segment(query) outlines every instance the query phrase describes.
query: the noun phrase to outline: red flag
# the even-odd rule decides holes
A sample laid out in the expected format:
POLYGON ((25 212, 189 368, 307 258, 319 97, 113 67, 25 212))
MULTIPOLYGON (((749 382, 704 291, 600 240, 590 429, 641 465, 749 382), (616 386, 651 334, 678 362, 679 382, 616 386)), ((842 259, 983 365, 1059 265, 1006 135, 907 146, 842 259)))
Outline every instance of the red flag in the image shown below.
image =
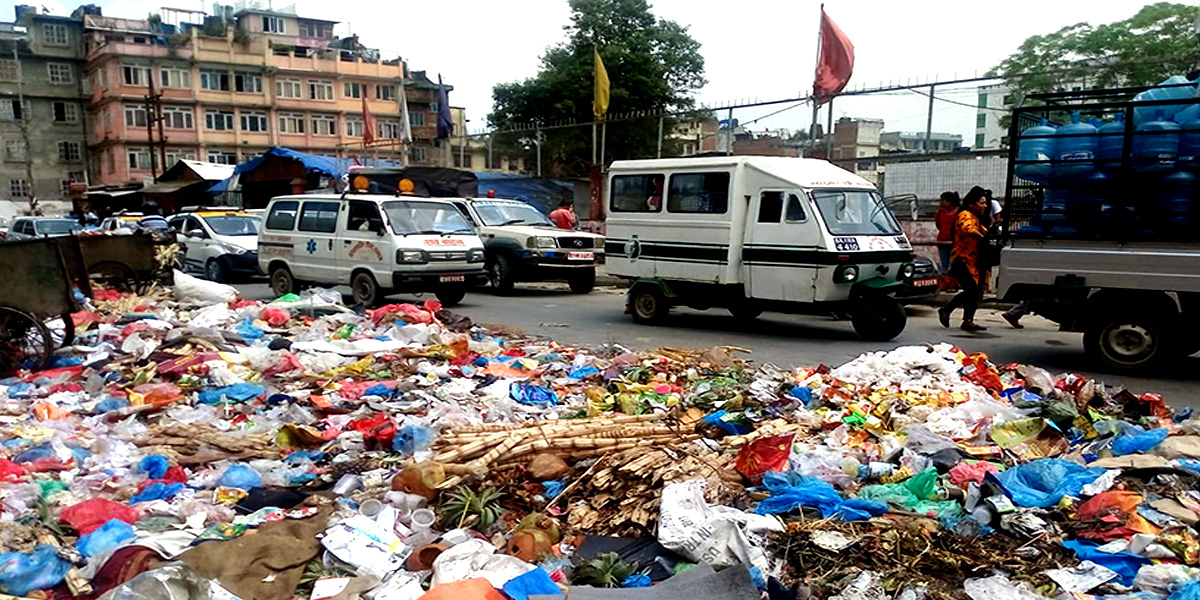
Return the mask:
POLYGON ((366 90, 364 89, 362 100, 363 119, 364 125, 363 140, 364 146, 374 142, 376 138, 375 133, 375 121, 368 108, 367 103, 366 90))
POLYGON ((820 53, 813 86, 813 94, 819 104, 826 102, 834 95, 842 91, 847 84, 852 74, 854 62, 854 48, 849 39, 822 9, 820 28, 820 53))

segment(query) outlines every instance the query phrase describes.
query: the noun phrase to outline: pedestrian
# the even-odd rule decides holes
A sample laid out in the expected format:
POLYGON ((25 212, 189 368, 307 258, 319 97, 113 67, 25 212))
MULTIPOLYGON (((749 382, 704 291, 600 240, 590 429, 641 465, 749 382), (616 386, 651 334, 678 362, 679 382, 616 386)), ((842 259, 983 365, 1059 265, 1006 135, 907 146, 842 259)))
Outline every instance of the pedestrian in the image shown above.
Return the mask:
POLYGON ((949 275, 958 281, 962 291, 958 294, 945 306, 938 310, 939 320, 944 327, 949 327, 951 315, 956 308, 963 308, 962 330, 972 332, 983 331, 987 329, 975 323, 974 319, 981 297, 983 273, 979 265, 979 250, 988 232, 980 220, 988 209, 988 202, 981 187, 973 187, 962 201, 962 205, 955 222, 954 241, 950 259, 951 263, 949 275))
POLYGON ((559 206, 548 215, 550 219, 559 229, 574 230, 577 225, 577 218, 573 209, 573 200, 569 199, 564 199, 559 202, 559 206))
POLYGON ((940 196, 940 205, 935 217, 935 221, 937 232, 936 242, 941 263, 940 267, 943 274, 949 270, 950 262, 950 256, 953 243, 954 224, 962 200, 956 191, 945 191, 940 196))
POLYGON ((993 197, 993 191, 989 189, 984 189, 983 193, 988 202, 988 207, 985 220, 983 220, 985 225, 990 232, 997 236, 1001 233, 1004 222, 1003 208, 1000 202, 993 197))
POLYGON ((1023 329, 1025 326, 1020 323, 1020 319, 1029 312, 1030 304, 1030 300, 1024 300, 1002 313, 1002 317, 1015 329, 1023 329))

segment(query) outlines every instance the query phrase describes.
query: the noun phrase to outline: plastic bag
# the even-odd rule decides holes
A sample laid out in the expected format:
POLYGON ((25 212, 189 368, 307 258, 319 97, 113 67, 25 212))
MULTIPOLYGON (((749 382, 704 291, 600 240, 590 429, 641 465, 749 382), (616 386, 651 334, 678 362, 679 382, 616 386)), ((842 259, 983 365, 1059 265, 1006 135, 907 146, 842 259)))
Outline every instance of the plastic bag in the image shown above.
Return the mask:
POLYGON ((392 446, 394 451, 411 456, 417 452, 428 448, 437 437, 436 432, 430 428, 417 425, 408 425, 400 428, 393 439, 392 446))
POLYGON ((1016 466, 1000 473, 986 476, 1000 484, 1007 492, 1014 503, 1022 507, 1047 507, 1054 506, 1066 496, 1078 496, 1082 488, 1104 474, 1105 469, 1083 467, 1067 460, 1047 458, 1036 460, 1016 466))
POLYGON ((249 491, 258 488, 262 486, 262 481, 260 475, 248 466, 235 464, 228 467, 222 475, 218 483, 222 487, 233 487, 249 491))
POLYGON ((960 487, 965 488, 968 483, 981 483, 987 474, 1000 472, 1001 467, 994 463, 986 461, 968 462, 965 461, 951 468, 948 474, 952 484, 960 487))
POLYGON ((167 483, 159 481, 154 481, 130 498, 129 503, 134 504, 159 500, 170 500, 183 490, 183 483, 167 483))
POLYGON ((148 455, 141 460, 138 466, 141 471, 147 474, 150 479, 161 479, 165 474, 170 466, 168 458, 161 455, 148 455))
POLYGON ((192 302, 200 304, 230 303, 236 301, 239 296, 238 290, 234 287, 214 282, 198 279, 175 269, 173 294, 179 302, 192 302))
POLYGON ((269 307, 262 310, 261 314, 261 318, 273 327, 280 327, 284 325, 291 319, 291 315, 285 309, 274 307, 269 307))
POLYGON ((76 544, 77 550, 85 557, 93 557, 100 556, 110 550, 117 548, 126 541, 131 540, 137 537, 132 526, 118 519, 111 519, 92 532, 79 538, 76 544))
POLYGON ((953 517, 961 515, 962 507, 958 502, 951 500, 938 500, 937 479, 938 475, 936 468, 930 467, 920 472, 901 483, 865 486, 859 493, 859 499, 871 500, 893 504, 914 512, 923 513, 935 513, 939 516, 953 517))
POLYGON ((765 473, 771 471, 781 471, 787 468, 790 455, 794 433, 757 439, 740 450, 735 460, 735 469, 752 482, 756 484, 761 481, 765 473))
POLYGON ((1167 596, 1197 578, 1197 570, 1184 565, 1174 564, 1155 564, 1142 567, 1137 573, 1133 580, 1133 585, 1135 589, 1153 593, 1162 596, 1167 596))
POLYGON ((1139 427, 1134 426, 1126 429, 1113 440, 1111 448, 1114 455, 1119 456, 1144 453, 1151 451, 1159 445, 1169 436, 1168 428, 1153 429, 1146 431, 1139 427))
POLYGON ((1134 579, 1141 568, 1151 564, 1150 559, 1134 554, 1126 552, 1118 552, 1112 553, 1099 550, 1096 544, 1081 540, 1063 540, 1062 545, 1075 553, 1077 560, 1088 560, 1114 571, 1118 574, 1116 581, 1122 585, 1127 586, 1133 585, 1134 579))
POLYGON ((532 384, 522 383, 518 383, 510 386, 510 394, 513 399, 522 404, 526 405, 543 407, 557 405, 558 401, 557 393, 547 388, 532 384))
POLYGON ((56 548, 49 545, 39 545, 30 554, 18 553, 8 553, 0 554, 0 592, 16 596, 27 596, 33 591, 53 588, 62 582, 72 565, 58 557, 56 548))
POLYGON ((211 405, 226 402, 244 402, 264 394, 266 390, 263 386, 250 383, 237 383, 232 385, 210 390, 205 390, 199 393, 197 400, 202 403, 211 405))
POLYGON ((775 514, 786 513, 802 506, 816 507, 821 513, 824 519, 839 515, 846 521, 860 520, 884 514, 888 511, 887 505, 881 502, 861 499, 843 500, 831 484, 815 478, 793 473, 766 472, 763 476, 763 484, 771 494, 769 498, 762 500, 755 509, 756 514, 775 514))
POLYGON ((1025 582, 1015 582, 1002 575, 997 574, 987 578, 971 579, 964 581, 963 586, 964 592, 973 600, 1044 600, 1044 596, 1040 595, 1025 582))
POLYGON ((1182 586, 1169 596, 1167 600, 1200 600, 1200 582, 1196 581, 1192 581, 1182 586))
POLYGON ((93 498, 63 509, 59 514, 59 518, 70 525, 83 536, 90 533, 112 519, 118 519, 130 524, 135 523, 139 516, 138 511, 128 506, 120 504, 101 498, 93 498))

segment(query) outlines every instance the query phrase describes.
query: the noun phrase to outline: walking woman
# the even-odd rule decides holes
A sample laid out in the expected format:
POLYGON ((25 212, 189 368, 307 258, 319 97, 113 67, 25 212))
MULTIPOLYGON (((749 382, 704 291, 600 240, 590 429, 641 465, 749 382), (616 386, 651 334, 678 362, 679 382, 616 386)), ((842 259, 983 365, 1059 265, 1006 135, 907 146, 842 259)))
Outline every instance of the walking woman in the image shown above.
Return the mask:
POLYGON ((949 274, 958 281, 962 291, 953 298, 950 303, 938 311, 940 321, 943 327, 949 327, 951 315, 956 308, 963 307, 963 321, 960 329, 971 332, 984 331, 986 328, 975 323, 974 319, 982 293, 982 270, 979 263, 980 246, 987 234, 987 230, 981 221, 981 216, 988 211, 988 201, 982 188, 973 187, 963 199, 961 209, 955 221, 953 246, 950 258, 951 264, 949 274))

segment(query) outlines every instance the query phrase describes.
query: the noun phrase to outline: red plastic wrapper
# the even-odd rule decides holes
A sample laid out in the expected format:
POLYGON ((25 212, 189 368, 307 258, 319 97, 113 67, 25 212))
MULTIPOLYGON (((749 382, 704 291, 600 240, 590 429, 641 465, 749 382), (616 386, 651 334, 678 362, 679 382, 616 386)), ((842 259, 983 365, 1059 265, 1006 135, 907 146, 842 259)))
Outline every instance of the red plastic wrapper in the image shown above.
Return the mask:
MULTIPOLYGON (((377 325, 383 321, 386 317, 393 315, 397 315, 400 320, 410 324, 428 324, 434 322, 434 317, 432 313, 422 309, 412 304, 406 303, 401 304, 391 304, 369 311, 368 314, 373 323, 377 325)), ((440 304, 438 306, 440 310, 440 304)))
POLYGON ((28 472, 24 467, 7 459, 0 458, 0 481, 15 483, 24 477, 28 472))
POLYGON ((986 354, 982 353, 976 353, 966 356, 963 360, 963 366, 962 373, 963 377, 992 392, 997 394, 1003 391, 1004 385, 999 376, 998 372, 990 363, 986 354))
POLYGON ((93 292, 92 299, 96 301, 118 301, 128 295, 128 293, 115 290, 103 289, 94 289, 93 292))
POLYGON ((397 431, 395 424, 386 413, 378 413, 374 416, 353 421, 347 424, 347 429, 361 432, 367 442, 374 442, 385 448, 391 449, 392 441, 397 431))
POLYGON ((771 471, 782 471, 786 470, 791 451, 794 434, 784 435, 762 438, 751 443, 742 449, 738 454, 735 460, 735 469, 755 485, 760 485, 763 473, 771 471))
POLYGON ((57 379, 64 378, 68 380, 78 378, 84 369, 84 366, 71 366, 59 368, 50 369, 34 372, 26 376, 23 380, 30 383, 34 378, 45 377, 49 379, 57 379))
POLYGON ((82 330, 99 321, 100 319, 100 315, 92 311, 82 311, 71 314, 72 321, 77 330, 82 330))
POLYGON ((284 325, 289 321, 291 317, 290 313, 284 309, 271 307, 263 310, 261 314, 261 318, 273 327, 279 327, 284 325))
POLYGON ((258 305, 260 303, 258 301, 250 300, 240 300, 229 305, 230 310, 235 310, 239 308, 254 306, 258 305))
POLYGON ((59 514, 59 518, 73 527, 82 535, 90 533, 112 519, 118 519, 132 525, 137 520, 139 515, 138 511, 126 505, 117 503, 103 498, 93 498, 63 509, 59 514))
POLYGON ((1093 528, 1077 531, 1077 537, 1087 539, 1110 541, 1118 539, 1126 539, 1136 533, 1158 534, 1160 529, 1138 514, 1138 508, 1145 499, 1142 495, 1132 491, 1110 490, 1093 496, 1077 508, 1075 519, 1080 522, 1094 522, 1098 524, 1093 528))

